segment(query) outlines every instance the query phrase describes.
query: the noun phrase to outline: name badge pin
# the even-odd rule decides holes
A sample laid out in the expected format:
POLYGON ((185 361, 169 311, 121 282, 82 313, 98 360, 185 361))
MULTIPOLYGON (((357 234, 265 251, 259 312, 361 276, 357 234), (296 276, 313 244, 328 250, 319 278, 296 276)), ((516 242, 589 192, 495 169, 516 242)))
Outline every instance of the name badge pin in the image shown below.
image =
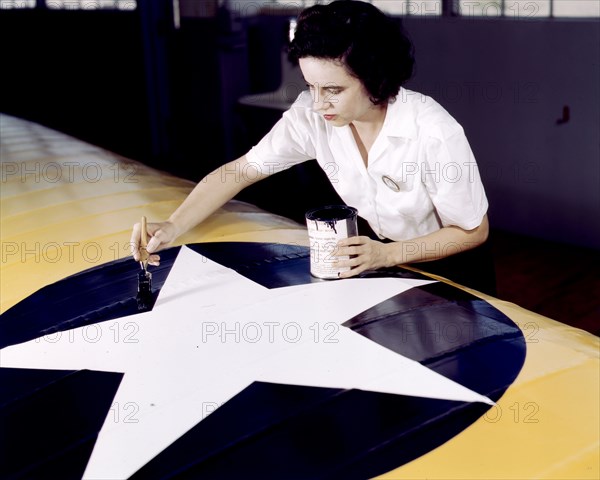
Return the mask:
POLYGON ((400 192, 401 189, 399 184, 390 177, 386 175, 383 175, 382 178, 383 183, 394 192, 400 192))

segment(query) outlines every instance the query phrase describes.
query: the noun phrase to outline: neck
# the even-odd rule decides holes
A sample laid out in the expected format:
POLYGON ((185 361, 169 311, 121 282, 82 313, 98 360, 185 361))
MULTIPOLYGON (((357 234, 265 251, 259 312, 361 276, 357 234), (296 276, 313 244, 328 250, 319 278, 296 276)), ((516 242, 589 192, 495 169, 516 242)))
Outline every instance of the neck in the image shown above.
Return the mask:
POLYGON ((349 125, 364 163, 367 168, 369 162, 368 155, 371 148, 380 132, 384 122, 387 109, 387 105, 384 107, 374 107, 373 112, 368 115, 368 118, 363 118, 359 121, 354 121, 349 125))
POLYGON ((377 135, 381 129, 385 120, 387 109, 387 104, 380 106, 375 106, 363 117, 352 122, 352 125, 359 131, 371 135, 377 135))

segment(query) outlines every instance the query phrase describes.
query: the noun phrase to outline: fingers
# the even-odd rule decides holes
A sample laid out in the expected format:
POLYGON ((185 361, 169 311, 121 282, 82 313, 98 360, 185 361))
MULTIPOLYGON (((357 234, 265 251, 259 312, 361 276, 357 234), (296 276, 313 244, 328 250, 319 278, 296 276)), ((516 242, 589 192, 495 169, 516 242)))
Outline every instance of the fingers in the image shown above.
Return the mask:
POLYGON ((337 258, 336 267, 341 268, 349 268, 350 270, 340 274, 340 278, 347 278, 356 276, 368 270, 380 268, 386 266, 385 256, 383 254, 383 244, 364 236, 353 237, 339 241, 336 249, 333 255, 337 258))
POLYGON ((350 256, 355 256, 359 255, 363 253, 365 249, 361 247, 355 246, 342 247, 338 246, 334 251, 332 255, 337 257, 350 256))
MULTIPOLYGON (((158 266, 160 263, 160 256, 152 253, 156 252, 163 248, 173 240, 168 230, 168 223, 165 222, 161 223, 151 223, 147 224, 147 243, 146 250, 150 255, 147 262, 151 265, 158 266)), ((136 261, 140 261, 140 246, 141 224, 137 223, 133 225, 130 241, 130 250, 132 255, 136 261)))
POLYGON ((356 276, 363 272, 366 269, 364 269, 355 268, 350 270, 342 272, 339 273, 339 277, 340 279, 349 278, 356 276))
POLYGON ((335 261, 336 268, 340 269, 344 269, 348 268, 348 270, 339 273, 339 278, 349 278, 360 274, 366 269, 360 265, 363 260, 360 256, 365 247, 361 246, 357 246, 356 243, 360 237, 353 237, 339 242, 333 254, 333 256, 337 257, 335 261))
POLYGON ((161 241, 159 235, 162 231, 158 230, 155 235, 151 237, 148 243, 147 247, 147 251, 150 253, 157 251, 161 245, 161 241))
POLYGON ((152 234, 147 246, 147 252, 152 253, 158 251, 168 245, 173 241, 174 237, 168 223, 163 222, 159 224, 151 224, 152 227, 147 231, 152 234))
POLYGON ((361 245, 366 243, 371 240, 369 237, 365 236, 353 236, 355 237, 351 237, 339 240, 336 245, 340 247, 345 247, 355 245, 361 245))
POLYGON ((332 254, 335 256, 351 256, 360 255, 366 253, 369 243, 373 242, 369 237, 363 236, 354 236, 356 237, 351 237, 338 241, 336 251, 332 254))
POLYGON ((361 263, 359 259, 352 259, 345 261, 340 261, 335 265, 340 268, 350 267, 350 269, 340 273, 338 278, 348 278, 352 277, 357 276, 366 271, 370 269, 368 263, 361 263))
POLYGON ((154 266, 159 266, 160 264, 160 256, 158 255, 150 255, 148 259, 148 264, 154 266))

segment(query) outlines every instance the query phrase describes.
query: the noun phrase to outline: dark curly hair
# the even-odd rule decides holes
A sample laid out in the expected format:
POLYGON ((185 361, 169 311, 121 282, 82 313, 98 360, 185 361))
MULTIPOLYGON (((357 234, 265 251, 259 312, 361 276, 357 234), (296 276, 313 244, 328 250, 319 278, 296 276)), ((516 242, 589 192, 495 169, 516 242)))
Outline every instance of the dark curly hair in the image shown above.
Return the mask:
POLYGON ((307 57, 338 60, 344 63, 352 75, 361 80, 367 91, 373 104, 378 105, 385 103, 397 95, 400 87, 412 76, 414 64, 413 46, 402 30, 399 23, 387 16, 377 8, 369 3, 352 0, 338 0, 326 5, 315 5, 306 9, 299 15, 294 38, 290 45, 288 54, 291 61, 296 65, 299 59, 307 57))

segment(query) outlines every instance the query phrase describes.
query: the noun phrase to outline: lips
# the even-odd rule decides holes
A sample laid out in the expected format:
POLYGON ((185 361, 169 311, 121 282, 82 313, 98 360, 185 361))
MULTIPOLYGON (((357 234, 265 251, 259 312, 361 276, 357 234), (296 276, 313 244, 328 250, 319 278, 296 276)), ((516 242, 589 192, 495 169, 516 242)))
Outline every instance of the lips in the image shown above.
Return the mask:
POLYGON ((338 115, 323 115, 324 119, 328 121, 334 120, 337 116, 338 115))

